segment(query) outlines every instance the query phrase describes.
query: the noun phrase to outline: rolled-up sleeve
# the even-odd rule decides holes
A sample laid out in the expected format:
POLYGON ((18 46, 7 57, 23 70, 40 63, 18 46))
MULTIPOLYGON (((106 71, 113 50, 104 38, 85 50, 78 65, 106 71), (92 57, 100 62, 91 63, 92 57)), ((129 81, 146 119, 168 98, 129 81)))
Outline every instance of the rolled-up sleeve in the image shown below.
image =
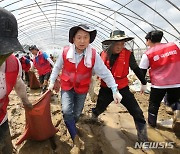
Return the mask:
POLYGON ((97 76, 99 76, 106 84, 109 88, 113 87, 117 87, 117 84, 116 84, 114 79, 113 76, 110 71, 106 66, 101 58, 99 54, 96 53, 95 63, 94 66, 93 70, 97 76))

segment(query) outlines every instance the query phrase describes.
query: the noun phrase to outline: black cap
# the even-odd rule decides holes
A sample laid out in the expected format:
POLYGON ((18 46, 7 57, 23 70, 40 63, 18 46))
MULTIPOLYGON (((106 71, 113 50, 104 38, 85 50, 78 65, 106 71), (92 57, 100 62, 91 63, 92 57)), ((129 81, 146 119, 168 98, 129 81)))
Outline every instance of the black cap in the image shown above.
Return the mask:
POLYGON ((89 26, 88 26, 84 24, 80 24, 80 25, 72 27, 69 31, 69 42, 72 43, 73 43, 73 38, 79 29, 81 29, 87 32, 89 32, 90 36, 90 42, 91 44, 94 40, 96 36, 97 32, 95 29, 90 29, 89 26))
POLYGON ((32 45, 29 47, 29 51, 35 50, 39 51, 39 50, 36 45, 32 45))
POLYGON ((17 51, 24 51, 19 41, 18 40, 18 30, 17 21, 14 15, 10 12, 1 7, 0 8, 0 55, 4 55, 17 51))

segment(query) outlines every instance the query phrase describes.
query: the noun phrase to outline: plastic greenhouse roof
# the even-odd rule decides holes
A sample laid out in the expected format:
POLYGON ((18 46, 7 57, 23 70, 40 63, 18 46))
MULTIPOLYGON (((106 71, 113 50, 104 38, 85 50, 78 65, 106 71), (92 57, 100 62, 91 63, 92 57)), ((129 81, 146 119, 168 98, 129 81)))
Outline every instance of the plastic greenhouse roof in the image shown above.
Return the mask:
POLYGON ((49 49, 51 50, 58 49, 68 44, 69 29, 79 24, 84 23, 97 30, 97 35, 95 40, 92 44, 97 50, 102 51, 102 41, 108 38, 111 31, 117 29, 125 31, 126 35, 134 37, 134 49, 146 48, 145 39, 145 35, 150 31, 156 29, 162 30, 164 33, 163 42, 172 42, 179 39, 180 35, 180 0, 150 0, 146 1, 140 0, 85 0, 79 0, 0 0, 0 6, 12 12, 15 16, 18 22, 19 34, 19 40, 23 46, 35 44, 42 49, 49 49))

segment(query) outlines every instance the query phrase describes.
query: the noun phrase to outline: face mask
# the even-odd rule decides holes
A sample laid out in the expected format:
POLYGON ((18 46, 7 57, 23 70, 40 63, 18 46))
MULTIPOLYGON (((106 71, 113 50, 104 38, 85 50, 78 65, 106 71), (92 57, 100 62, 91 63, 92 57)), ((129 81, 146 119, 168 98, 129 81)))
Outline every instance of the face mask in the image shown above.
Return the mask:
POLYGON ((4 55, 0 55, 0 67, 5 61, 5 60, 13 53, 11 53, 4 55))

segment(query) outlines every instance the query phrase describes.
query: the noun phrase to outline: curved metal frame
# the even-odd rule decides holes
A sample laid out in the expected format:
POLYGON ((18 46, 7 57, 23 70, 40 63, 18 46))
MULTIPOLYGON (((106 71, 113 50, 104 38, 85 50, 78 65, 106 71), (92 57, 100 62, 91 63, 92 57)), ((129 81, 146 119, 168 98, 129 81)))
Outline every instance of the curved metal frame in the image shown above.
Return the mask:
MULTIPOLYGON (((101 50, 101 41, 107 38, 112 29, 113 25, 114 18, 112 16, 115 12, 119 19, 124 19, 130 24, 134 25, 140 31, 144 34, 148 33, 135 21, 142 22, 146 24, 150 27, 154 29, 158 29, 162 30, 167 34, 176 39, 180 39, 179 38, 180 31, 165 17, 158 11, 152 7, 146 2, 141 0, 138 0, 142 5, 150 9, 155 13, 173 29, 178 35, 172 33, 166 30, 162 27, 160 27, 155 24, 150 22, 142 16, 138 14, 128 5, 136 2, 134 0, 130 0, 122 4, 122 2, 114 0, 108 0, 117 7, 114 9, 106 4, 100 1, 90 0, 91 4, 84 4, 74 2, 71 0, 51 0, 51 2, 44 3, 37 0, 33 0, 34 2, 28 4, 21 7, 14 9, 10 9, 13 13, 20 10, 24 12, 18 14, 24 16, 18 19, 19 29, 19 38, 23 43, 30 42, 36 42, 36 35, 41 35, 41 41, 46 41, 47 44, 57 44, 57 40, 59 41, 59 46, 63 46, 64 45, 62 41, 60 41, 62 37, 66 38, 69 35, 59 35, 63 31, 67 32, 71 27, 77 24, 82 20, 94 27, 98 30, 97 39, 93 43, 94 46, 100 50, 101 50), (38 8, 36 11, 36 15, 30 13, 26 14, 27 9, 29 11, 34 8, 38 8), (30 22, 39 17, 41 17, 37 23, 32 25, 30 22), (82 10, 79 8, 87 9, 88 16, 84 15, 82 10), (127 10, 134 15, 132 15, 120 11, 123 9, 127 10), (94 14, 95 9, 101 9, 101 12, 94 14), (48 31, 51 36, 47 37, 46 35, 48 31), (89 12, 90 9, 94 12, 89 12), (62 25, 68 25, 66 27, 62 25), (106 13, 108 10, 108 14, 106 13)), ((135 36, 139 41, 134 43, 137 48, 146 48, 145 40, 139 34, 135 32, 129 27, 124 23, 119 22, 121 21, 117 21, 115 26, 118 30, 121 27, 123 27, 135 36), (140 45, 139 42, 144 45, 140 45)), ((5 3, 4 8, 13 8, 13 6, 17 4, 23 0, 10 1, 7 5, 4 0, 1 0, 0 3, 5 3)), ((180 8, 173 1, 165 0, 167 4, 171 7, 175 8, 176 11, 180 11, 180 8)), ((168 38, 164 35, 164 41, 169 42, 168 38)), ((68 41, 68 37, 66 40, 68 41)))

